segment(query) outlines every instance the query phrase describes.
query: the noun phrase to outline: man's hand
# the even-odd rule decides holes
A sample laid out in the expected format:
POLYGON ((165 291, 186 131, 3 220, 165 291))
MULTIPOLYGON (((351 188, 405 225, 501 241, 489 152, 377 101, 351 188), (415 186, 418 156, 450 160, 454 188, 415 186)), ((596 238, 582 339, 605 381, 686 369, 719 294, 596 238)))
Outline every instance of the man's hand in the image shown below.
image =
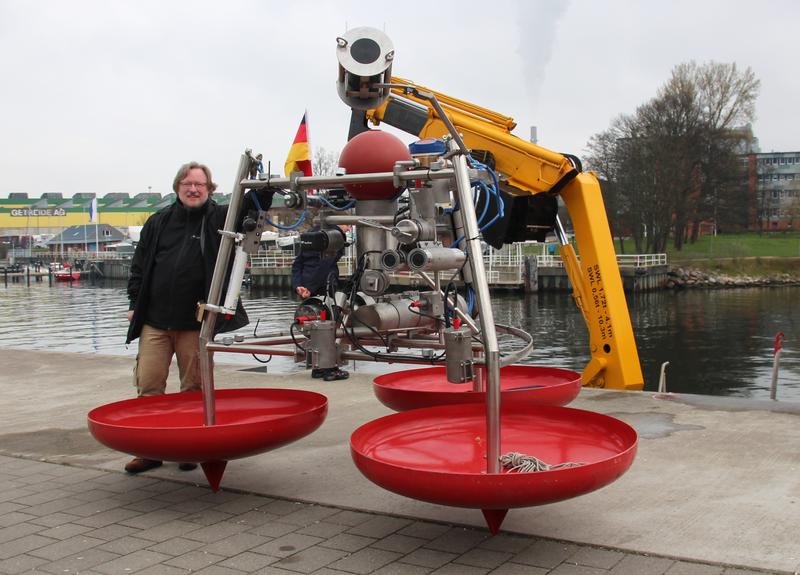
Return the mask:
POLYGON ((306 298, 310 297, 311 293, 306 287, 302 286, 298 286, 295 291, 301 297, 305 299, 306 298))
POLYGON ((134 310, 128 310, 126 316, 127 314, 127 319, 130 323, 132 321, 134 314, 134 310))

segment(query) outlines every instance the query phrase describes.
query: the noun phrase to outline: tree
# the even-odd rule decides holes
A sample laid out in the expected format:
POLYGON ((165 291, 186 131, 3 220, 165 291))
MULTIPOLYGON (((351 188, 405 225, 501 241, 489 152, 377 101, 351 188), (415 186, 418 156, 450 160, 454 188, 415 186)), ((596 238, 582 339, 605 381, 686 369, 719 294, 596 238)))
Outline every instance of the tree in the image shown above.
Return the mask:
POLYGON ((693 241, 697 237, 701 221, 713 218, 715 225, 721 211, 733 209, 738 215, 730 218, 737 221, 746 210, 746 194, 741 198, 742 171, 738 156, 744 144, 753 139, 748 123, 754 119, 754 109, 759 83, 750 69, 740 72, 734 64, 707 63, 700 65, 690 62, 674 67, 671 77, 652 100, 638 107, 634 114, 617 118, 608 130, 592 137, 589 143, 588 165, 606 178, 614 195, 610 219, 631 234, 638 250, 664 251, 670 235, 679 250, 687 239, 693 241))
POLYGON ((712 63, 702 66, 690 65, 689 71, 698 87, 699 105, 704 114, 703 139, 705 155, 701 156, 701 196, 704 202, 705 211, 699 211, 696 215, 693 239, 696 239, 700 219, 712 217, 716 226, 721 214, 726 223, 743 222, 746 227, 747 213, 747 196, 741 184, 746 177, 746 166, 742 165, 737 156, 747 149, 754 138, 749 124, 755 119, 755 103, 761 83, 749 67, 740 73, 735 64, 712 63))
POLYGON ((631 235, 637 251, 658 251, 665 232, 661 217, 667 197, 662 191, 663 183, 670 179, 663 175, 664 163, 657 153, 658 147, 652 143, 653 135, 646 132, 644 124, 638 116, 621 116, 615 120, 610 129, 594 137, 590 142, 589 149, 588 166, 599 173, 606 181, 603 189, 613 233, 618 236, 631 235))
POLYGON ((592 136, 588 146, 591 154, 588 160, 601 181, 601 187, 607 212, 612 237, 618 238, 621 252, 625 253, 624 238, 630 234, 628 223, 625 218, 626 208, 626 198, 618 184, 618 175, 619 169, 616 151, 617 136, 612 128, 604 132, 592 136))
POLYGON ((322 147, 320 147, 314 152, 312 162, 312 170, 315 175, 334 175, 338 166, 339 152, 337 151, 329 151, 322 147))

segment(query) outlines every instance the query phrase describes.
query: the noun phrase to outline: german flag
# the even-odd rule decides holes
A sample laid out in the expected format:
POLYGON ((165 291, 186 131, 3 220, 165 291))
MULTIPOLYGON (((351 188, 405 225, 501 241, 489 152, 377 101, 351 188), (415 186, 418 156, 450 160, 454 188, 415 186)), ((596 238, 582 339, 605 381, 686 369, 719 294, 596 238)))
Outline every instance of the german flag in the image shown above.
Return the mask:
POLYGON ((306 176, 312 176, 312 164, 310 154, 307 131, 306 118, 305 113, 301 122, 286 160, 284 169, 287 177, 293 172, 301 171, 306 176))

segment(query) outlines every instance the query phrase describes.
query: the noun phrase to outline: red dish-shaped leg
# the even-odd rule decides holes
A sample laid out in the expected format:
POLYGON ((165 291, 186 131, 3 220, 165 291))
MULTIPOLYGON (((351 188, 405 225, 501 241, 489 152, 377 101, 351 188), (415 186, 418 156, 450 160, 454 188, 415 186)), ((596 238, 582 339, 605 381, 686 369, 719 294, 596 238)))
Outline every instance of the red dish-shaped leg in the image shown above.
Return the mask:
MULTIPOLYGON (((381 402, 391 409, 399 411, 444 405, 485 402, 485 392, 474 392, 472 383, 454 384, 447 381, 445 367, 433 367, 394 372, 375 377, 373 387, 374 393, 381 402)), ((521 365, 512 365, 500 369, 500 380, 502 400, 503 404, 548 405, 566 405, 576 398, 581 388, 581 375, 574 371, 563 369, 521 365)))
POLYGON ((351 435, 351 454, 359 470, 369 479, 385 489, 413 498, 439 504, 489 510, 494 530, 498 528, 506 509, 556 502, 590 492, 611 483, 626 471, 634 460, 637 444, 636 430, 620 420, 594 412, 554 406, 504 406, 501 415, 501 455, 512 452, 533 456, 549 465, 572 463, 577 466, 547 471, 486 473, 486 428, 485 407, 481 404, 462 404, 419 409, 387 416, 362 425, 351 435))
POLYGON ((204 425, 203 400, 200 392, 178 393, 132 399, 109 404, 94 409, 88 415, 89 430, 98 441, 113 449, 148 459, 215 464, 206 466, 214 471, 209 483, 219 485, 225 461, 256 455, 292 442, 312 432, 321 425, 327 415, 327 398, 320 394, 300 390, 278 389, 233 389, 215 391, 216 423, 210 426, 204 425))

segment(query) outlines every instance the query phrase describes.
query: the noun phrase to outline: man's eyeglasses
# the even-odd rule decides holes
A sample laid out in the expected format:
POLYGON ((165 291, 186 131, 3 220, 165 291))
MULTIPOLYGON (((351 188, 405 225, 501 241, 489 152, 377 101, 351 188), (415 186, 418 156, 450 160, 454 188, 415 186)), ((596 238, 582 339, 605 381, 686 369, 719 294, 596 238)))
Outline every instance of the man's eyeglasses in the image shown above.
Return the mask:
POLYGON ((207 187, 207 183, 191 182, 180 182, 179 184, 182 188, 186 189, 190 189, 193 187, 197 189, 204 189, 207 187))

